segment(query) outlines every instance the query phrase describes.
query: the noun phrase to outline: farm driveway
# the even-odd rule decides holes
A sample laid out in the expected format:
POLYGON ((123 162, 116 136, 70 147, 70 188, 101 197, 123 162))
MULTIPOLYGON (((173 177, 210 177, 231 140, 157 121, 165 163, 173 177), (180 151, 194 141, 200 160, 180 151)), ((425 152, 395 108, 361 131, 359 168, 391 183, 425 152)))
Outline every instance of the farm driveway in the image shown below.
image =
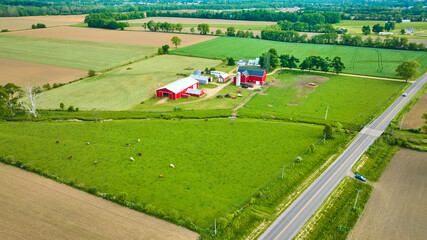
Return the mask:
POLYGON ((17 168, 0 163, 0 239, 108 239, 197 239, 198 235, 188 230, 113 203, 67 186, 17 168))
POLYGON ((395 239, 412 239, 410 240, 424 239, 427 234, 427 179, 425 173, 427 170, 427 153, 402 149, 394 156, 389 165, 378 182, 374 184, 374 189, 368 202, 362 214, 355 227, 350 233, 348 238, 349 240, 362 239, 390 240, 395 239))

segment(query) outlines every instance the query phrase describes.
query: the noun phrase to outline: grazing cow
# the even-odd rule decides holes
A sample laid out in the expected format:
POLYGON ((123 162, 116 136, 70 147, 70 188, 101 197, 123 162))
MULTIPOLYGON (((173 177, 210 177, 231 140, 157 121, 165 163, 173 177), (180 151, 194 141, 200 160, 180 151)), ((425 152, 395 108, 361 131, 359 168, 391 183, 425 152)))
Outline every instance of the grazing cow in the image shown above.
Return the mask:
POLYGON ((174 168, 176 167, 172 164, 170 164, 170 167, 174 168))
POLYGON ((61 142, 59 141, 58 139, 56 142, 57 144, 61 142))
POLYGON ((132 161, 136 160, 132 157, 130 157, 130 160, 132 161))
POLYGON ((138 139, 138 142, 140 142, 140 139, 138 139))
POLYGON ((86 145, 89 145, 90 143, 91 142, 86 142, 86 145))
POLYGON ((162 178, 163 178, 163 175, 160 175, 157 177, 162 178))
POLYGON ((97 164, 99 163, 96 161, 94 161, 95 166, 97 164))
POLYGON ((72 159, 72 156, 69 156, 68 159, 72 159))
POLYGON ((142 153, 138 153, 139 156, 142 156, 142 153))
POLYGON ((130 146, 129 142, 128 144, 127 142, 126 146, 130 146))

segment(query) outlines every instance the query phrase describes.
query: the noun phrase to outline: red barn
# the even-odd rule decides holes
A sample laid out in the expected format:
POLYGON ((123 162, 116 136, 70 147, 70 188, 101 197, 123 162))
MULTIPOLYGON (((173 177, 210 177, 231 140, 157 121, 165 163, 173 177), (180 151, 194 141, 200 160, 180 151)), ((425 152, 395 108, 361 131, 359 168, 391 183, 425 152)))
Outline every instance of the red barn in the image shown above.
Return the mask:
MULTIPOLYGON (((254 68, 246 67, 239 67, 237 71, 241 73, 241 77, 240 82, 243 83, 248 82, 258 84, 264 84, 266 81, 267 73, 265 69, 254 68)), ((234 77, 234 83, 236 83, 236 77, 234 77)))
MULTIPOLYGON (((198 89, 199 85, 198 81, 190 77, 180 79, 156 90, 156 93, 157 97, 167 97, 170 99, 176 100, 182 97, 182 95, 186 93, 188 89, 198 89)), ((203 95, 203 91, 197 90, 201 92, 200 96, 203 95)))

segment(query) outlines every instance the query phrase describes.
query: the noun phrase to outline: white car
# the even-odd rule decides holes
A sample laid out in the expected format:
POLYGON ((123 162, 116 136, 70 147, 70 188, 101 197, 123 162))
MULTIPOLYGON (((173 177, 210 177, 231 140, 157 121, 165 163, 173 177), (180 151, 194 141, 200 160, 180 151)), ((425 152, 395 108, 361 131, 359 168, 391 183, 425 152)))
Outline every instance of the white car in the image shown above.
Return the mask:
POLYGON ((406 97, 407 95, 406 91, 405 93, 402 94, 402 97, 406 97))

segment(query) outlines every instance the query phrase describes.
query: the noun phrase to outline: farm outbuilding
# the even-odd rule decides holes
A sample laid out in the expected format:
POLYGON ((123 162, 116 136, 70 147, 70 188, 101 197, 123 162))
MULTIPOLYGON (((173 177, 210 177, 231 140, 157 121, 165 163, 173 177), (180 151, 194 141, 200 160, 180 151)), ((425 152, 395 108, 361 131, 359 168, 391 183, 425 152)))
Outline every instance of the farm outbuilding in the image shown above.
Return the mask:
POLYGON ((223 73, 219 75, 218 78, 218 82, 227 82, 230 78, 228 74, 227 73, 223 73))
POLYGON ((193 89, 189 88, 188 90, 187 88, 186 94, 190 95, 191 96, 200 97, 204 95, 204 92, 202 90, 198 89, 193 89))
POLYGON ((266 80, 267 73, 265 69, 256 68, 244 67, 239 67, 237 71, 240 74, 240 81, 236 81, 236 77, 239 76, 239 74, 235 76, 234 79, 234 83, 238 82, 243 83, 249 82, 251 83, 260 84, 264 84, 266 80))
POLYGON ((188 89, 198 89, 199 85, 199 82, 193 78, 189 77, 181 79, 180 79, 156 90, 156 96, 159 97, 167 97, 170 99, 176 100, 182 97, 182 95, 186 93, 188 89))
POLYGON ((195 74, 191 75, 190 76, 190 77, 198 81, 200 85, 201 84, 207 84, 212 81, 212 78, 208 76, 198 75, 193 75, 195 74))

